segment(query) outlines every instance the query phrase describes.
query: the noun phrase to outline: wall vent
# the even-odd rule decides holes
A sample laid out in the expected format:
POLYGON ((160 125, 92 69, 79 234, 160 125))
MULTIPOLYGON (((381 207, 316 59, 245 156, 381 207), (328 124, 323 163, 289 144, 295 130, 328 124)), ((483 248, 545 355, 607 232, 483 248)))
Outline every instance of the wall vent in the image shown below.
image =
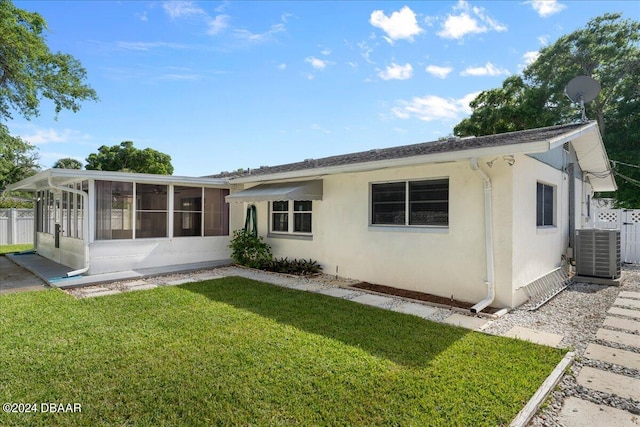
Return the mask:
POLYGON ((590 229, 583 229, 581 230, 576 230, 576 275, 585 276, 614 279, 620 278, 621 271, 620 230, 590 229))

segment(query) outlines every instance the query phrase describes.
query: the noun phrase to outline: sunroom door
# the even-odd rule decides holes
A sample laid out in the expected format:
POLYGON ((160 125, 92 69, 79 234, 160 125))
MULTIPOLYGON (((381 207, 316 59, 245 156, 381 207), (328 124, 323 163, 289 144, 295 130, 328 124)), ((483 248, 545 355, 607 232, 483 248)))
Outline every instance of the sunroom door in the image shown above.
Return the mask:
POLYGON ((61 240, 63 233, 63 227, 64 223, 63 218, 62 199, 61 193, 56 193, 54 196, 54 202, 53 206, 54 214, 54 228, 53 233, 54 237, 53 260, 56 262, 60 263, 61 259, 60 246, 61 240))

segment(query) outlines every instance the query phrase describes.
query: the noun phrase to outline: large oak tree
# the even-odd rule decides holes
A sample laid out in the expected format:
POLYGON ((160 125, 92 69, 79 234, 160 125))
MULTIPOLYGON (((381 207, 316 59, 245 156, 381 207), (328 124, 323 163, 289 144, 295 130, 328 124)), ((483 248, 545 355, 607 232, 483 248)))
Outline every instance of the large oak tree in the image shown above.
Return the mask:
POLYGON ((99 148, 97 153, 90 154, 86 159, 86 170, 117 171, 170 175, 174 172, 170 156, 150 148, 140 149, 135 148, 132 141, 125 141, 120 144, 109 147, 104 145, 99 148))

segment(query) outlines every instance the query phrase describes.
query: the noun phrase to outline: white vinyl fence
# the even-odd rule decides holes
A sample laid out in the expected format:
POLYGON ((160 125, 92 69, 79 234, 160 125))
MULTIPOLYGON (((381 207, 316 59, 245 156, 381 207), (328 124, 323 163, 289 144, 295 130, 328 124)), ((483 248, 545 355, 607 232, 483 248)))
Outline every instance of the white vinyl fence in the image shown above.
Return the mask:
POLYGON ((636 264, 640 263, 640 209, 620 209, 598 208, 592 208, 592 221, 591 225, 595 228, 604 229, 616 229, 620 230, 621 244, 621 254, 622 262, 636 264))
POLYGON ((34 220, 34 213, 33 209, 0 209, 0 245, 17 244, 24 244, 33 243, 35 221, 34 220))

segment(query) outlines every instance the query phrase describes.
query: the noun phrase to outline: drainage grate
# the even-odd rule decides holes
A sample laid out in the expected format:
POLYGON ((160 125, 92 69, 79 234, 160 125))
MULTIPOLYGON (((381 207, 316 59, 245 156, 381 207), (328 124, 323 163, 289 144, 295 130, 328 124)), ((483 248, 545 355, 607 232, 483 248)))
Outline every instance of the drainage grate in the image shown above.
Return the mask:
POLYGON ((528 310, 532 311, 536 310, 561 292, 572 282, 572 278, 567 273, 564 268, 560 267, 526 285, 524 288, 529 298, 528 305, 530 305, 528 310))

